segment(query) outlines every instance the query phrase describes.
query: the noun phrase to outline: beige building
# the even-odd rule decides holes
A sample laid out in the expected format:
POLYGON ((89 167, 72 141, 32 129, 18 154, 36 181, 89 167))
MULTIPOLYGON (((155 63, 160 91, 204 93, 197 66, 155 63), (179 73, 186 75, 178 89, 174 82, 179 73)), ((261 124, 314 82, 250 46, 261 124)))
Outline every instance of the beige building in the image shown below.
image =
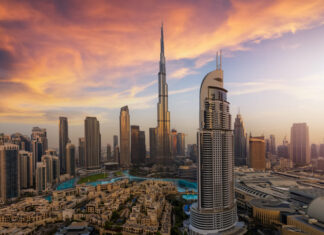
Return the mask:
POLYGON ((28 152, 24 150, 20 150, 19 152, 20 172, 20 187, 21 189, 25 189, 33 187, 34 183, 33 182, 34 169, 33 164, 33 157, 31 152, 28 152))
POLYGON ((266 161, 265 157, 266 157, 265 145, 265 141, 263 136, 261 137, 250 137, 249 142, 249 158, 250 168, 252 168, 256 170, 265 170, 266 168, 266 161))

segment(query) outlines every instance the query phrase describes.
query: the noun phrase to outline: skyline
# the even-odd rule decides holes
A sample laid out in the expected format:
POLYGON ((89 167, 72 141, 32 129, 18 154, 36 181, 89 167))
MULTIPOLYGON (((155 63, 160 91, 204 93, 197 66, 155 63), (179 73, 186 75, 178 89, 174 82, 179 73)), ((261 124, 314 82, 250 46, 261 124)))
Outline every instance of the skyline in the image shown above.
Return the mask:
POLYGON ((323 111, 319 108, 323 100, 324 84, 323 78, 324 72, 320 63, 324 49, 319 40, 323 34, 323 7, 320 0, 296 5, 287 15, 285 11, 290 5, 285 1, 272 3, 260 2, 254 5, 252 0, 245 4, 232 0, 232 5, 220 2, 199 4, 199 8, 192 2, 162 3, 158 8, 151 3, 139 4, 156 11, 145 14, 133 14, 125 19, 118 19, 118 13, 108 16, 95 17, 99 11, 118 9, 130 13, 130 9, 134 7, 131 1, 117 6, 113 1, 110 6, 103 1, 90 6, 89 2, 81 3, 74 12, 75 2, 21 3, 17 9, 6 14, 7 7, 13 7, 14 1, 5 1, 0 4, 0 30, 6 34, 0 44, 0 89, 4 96, 0 104, 2 109, 0 114, 1 132, 8 134, 19 132, 30 135, 32 126, 39 126, 47 129, 50 147, 58 147, 58 116, 68 116, 71 142, 77 144, 77 138, 83 136, 83 122, 86 116, 96 116, 100 122, 103 147, 107 143, 112 143, 113 135, 118 133, 119 108, 127 104, 130 108, 131 125, 139 125, 145 132, 148 141, 148 128, 156 126, 157 79, 159 52, 159 27, 162 17, 165 27, 165 41, 167 76, 169 87, 169 108, 171 115, 171 127, 186 134, 186 143, 194 143, 198 124, 198 108, 198 101, 199 85, 205 73, 216 68, 215 54, 216 50, 222 48, 224 53, 223 66, 225 73, 225 88, 229 90, 229 99, 233 121, 239 106, 248 134, 265 135, 275 134, 277 146, 285 135, 290 140, 290 128, 294 122, 306 122, 310 128, 310 143, 322 143, 324 138, 324 128, 320 121, 323 111), (263 12, 253 16, 262 19, 263 26, 250 16, 248 10, 252 7, 263 12), (208 12, 197 21, 189 21, 193 17, 198 17, 200 11, 208 12), (216 9, 220 16, 214 19, 211 11, 206 8, 216 9), (134 16, 139 17, 139 22, 131 21, 134 16), (64 33, 62 38, 57 38, 57 32, 64 33), (43 13, 44 9, 48 9, 48 17, 43 13), (247 22, 250 27, 240 28, 247 22), (98 23, 100 25, 92 30, 93 25, 98 23), (84 16, 81 22, 77 22, 80 16, 84 16), (123 86, 127 80, 130 86, 123 86), (242 23, 237 20, 245 17, 242 23), (273 20, 274 15, 279 22, 273 20), (60 19, 57 24, 54 19, 60 19))

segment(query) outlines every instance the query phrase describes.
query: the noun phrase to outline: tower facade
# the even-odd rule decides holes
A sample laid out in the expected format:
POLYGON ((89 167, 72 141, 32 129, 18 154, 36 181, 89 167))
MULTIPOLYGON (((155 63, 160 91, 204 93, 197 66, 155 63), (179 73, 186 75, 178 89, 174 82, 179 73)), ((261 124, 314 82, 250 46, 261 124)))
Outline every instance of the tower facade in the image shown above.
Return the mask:
POLYGON ((164 164, 170 164, 171 157, 170 138, 170 113, 168 110, 168 86, 166 82, 166 68, 165 64, 164 45, 163 28, 162 24, 161 31, 161 45, 160 58, 158 78, 158 87, 159 101, 157 105, 157 159, 157 163, 164 164))
POLYGON ((266 145, 265 141, 264 136, 259 136, 261 137, 250 137, 249 140, 249 167, 254 169, 257 170, 265 170, 266 168, 266 145))
POLYGON ((227 102, 227 91, 223 87, 223 71, 217 61, 217 68, 205 76, 202 82, 200 90, 200 125, 198 135, 198 147, 199 151, 198 164, 198 173, 197 177, 198 183, 198 202, 191 206, 189 231, 191 235, 210 234, 222 234, 223 231, 231 230, 237 221, 236 204, 234 196, 234 178, 233 139, 233 131, 231 128, 231 116, 229 112, 229 102, 227 102))
POLYGON ((99 168, 100 166, 100 158, 101 146, 100 142, 101 142, 100 132, 99 121, 95 118, 97 117, 86 117, 85 122, 85 167, 88 169, 92 169, 99 168))
POLYGON ((120 165, 123 167, 130 167, 131 162, 131 158, 130 133, 130 118, 128 106, 125 106, 121 108, 120 113, 120 159, 120 165))
POLYGON ((68 121, 66 117, 59 117, 59 147, 60 165, 61 169, 60 170, 61 175, 66 173, 66 144, 67 144, 69 139, 68 136, 68 121))
POLYGON ((140 160, 139 143, 139 134, 140 130, 139 126, 135 125, 132 125, 131 128, 131 161, 133 165, 139 165, 141 163, 140 160))
POLYGON ((20 164, 18 155, 19 147, 18 145, 10 144, 5 143, 4 145, 0 145, 0 199, 4 202, 11 199, 18 198, 20 195, 20 164))
POLYGON ((66 146, 66 173, 70 175, 71 176, 75 176, 75 168, 76 170, 75 161, 75 146, 69 142, 66 146))
POLYGON ((242 117, 240 113, 238 114, 237 115, 234 124, 234 152, 235 166, 242 166, 247 165, 247 141, 246 134, 242 117))

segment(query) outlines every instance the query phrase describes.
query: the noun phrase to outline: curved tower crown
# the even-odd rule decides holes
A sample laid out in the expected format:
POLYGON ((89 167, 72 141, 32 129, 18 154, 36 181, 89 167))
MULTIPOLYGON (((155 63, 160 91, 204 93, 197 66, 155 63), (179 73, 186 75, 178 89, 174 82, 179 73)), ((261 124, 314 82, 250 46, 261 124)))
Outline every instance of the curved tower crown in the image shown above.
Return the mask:
POLYGON ((231 116, 229 110, 229 103, 226 96, 227 92, 223 87, 223 72, 221 68, 221 61, 218 65, 218 53, 217 55, 217 64, 216 69, 205 76, 202 82, 200 90, 200 126, 198 134, 198 146, 199 150, 198 167, 198 202, 192 205, 191 209, 190 224, 190 234, 214 234, 232 228, 236 222, 237 218, 236 211, 236 204, 234 198, 234 182, 233 159, 233 132, 231 128, 231 116))

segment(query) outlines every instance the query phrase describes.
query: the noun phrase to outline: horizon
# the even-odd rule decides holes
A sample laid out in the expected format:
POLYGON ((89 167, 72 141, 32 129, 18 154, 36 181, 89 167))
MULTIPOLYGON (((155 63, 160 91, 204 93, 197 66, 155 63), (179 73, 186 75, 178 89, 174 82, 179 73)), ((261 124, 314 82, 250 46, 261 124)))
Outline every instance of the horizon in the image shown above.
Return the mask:
POLYGON ((132 0, 122 4, 100 1, 95 4, 85 1, 80 4, 76 2, 27 2, 5 1, 0 4, 0 30, 6 36, 0 40, 0 89, 3 95, 0 105, 1 132, 9 135, 18 132, 30 136, 32 127, 37 126, 47 129, 49 147, 58 148, 58 128, 59 116, 67 116, 69 123, 69 138, 77 146, 77 138, 84 136, 84 120, 86 116, 95 116, 99 120, 103 146, 112 143, 113 135, 119 135, 119 111, 122 106, 129 105, 131 125, 138 125, 146 134, 146 144, 149 139, 148 127, 156 127, 156 105, 158 101, 158 77, 160 26, 163 17, 167 81, 169 88, 169 110, 171 114, 171 128, 186 134, 186 144, 194 144, 198 127, 198 97, 200 84, 205 75, 216 68, 215 52, 221 48, 223 52, 224 87, 228 90, 228 100, 231 104, 232 124, 240 108, 247 133, 254 136, 275 134, 277 145, 281 144, 285 135, 290 142, 290 129, 293 123, 306 122, 310 131, 310 143, 324 143, 324 125, 320 122, 324 111, 320 109, 324 96, 324 71, 321 64, 324 48, 320 39, 324 33, 323 5, 318 1, 303 3, 295 3, 294 10, 288 1, 267 3, 263 2, 217 1, 199 4, 192 2, 163 2, 158 6, 141 2, 137 8, 132 0), (260 13, 250 15, 251 9, 260 13), (114 15, 102 14, 106 10, 114 15), (124 14, 130 14, 125 19, 124 14), (11 14, 7 13, 10 7, 11 14))

